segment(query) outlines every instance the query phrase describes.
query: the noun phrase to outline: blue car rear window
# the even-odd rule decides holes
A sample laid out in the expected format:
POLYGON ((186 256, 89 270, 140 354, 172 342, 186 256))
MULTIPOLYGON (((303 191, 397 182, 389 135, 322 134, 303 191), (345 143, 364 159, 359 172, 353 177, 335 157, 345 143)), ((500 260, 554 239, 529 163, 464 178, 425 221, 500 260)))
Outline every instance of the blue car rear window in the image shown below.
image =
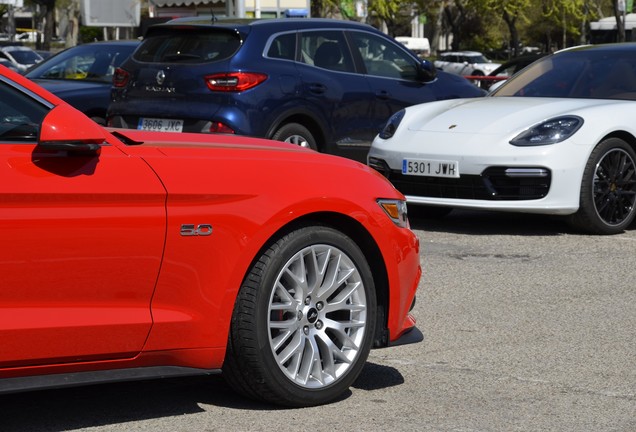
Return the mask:
POLYGON ((241 45, 241 40, 236 33, 224 31, 196 31, 179 28, 168 31, 156 32, 143 41, 140 47, 134 54, 135 59, 142 62, 157 63, 203 63, 224 60, 234 55, 241 45))

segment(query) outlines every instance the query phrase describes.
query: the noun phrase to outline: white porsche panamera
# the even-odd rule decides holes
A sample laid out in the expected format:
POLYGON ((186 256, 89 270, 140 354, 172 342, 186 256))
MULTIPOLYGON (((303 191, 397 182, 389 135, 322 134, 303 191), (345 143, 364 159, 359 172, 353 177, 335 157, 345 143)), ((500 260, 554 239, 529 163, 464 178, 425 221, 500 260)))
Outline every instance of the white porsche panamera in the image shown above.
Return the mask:
POLYGON ((543 58, 513 77, 489 96, 483 98, 440 101, 409 107, 394 114, 374 141, 368 156, 368 164, 385 175, 404 194, 411 209, 437 215, 444 214, 455 208, 466 208, 564 215, 575 228, 594 234, 619 234, 633 222, 636 210, 636 44, 624 43, 571 48, 543 58))

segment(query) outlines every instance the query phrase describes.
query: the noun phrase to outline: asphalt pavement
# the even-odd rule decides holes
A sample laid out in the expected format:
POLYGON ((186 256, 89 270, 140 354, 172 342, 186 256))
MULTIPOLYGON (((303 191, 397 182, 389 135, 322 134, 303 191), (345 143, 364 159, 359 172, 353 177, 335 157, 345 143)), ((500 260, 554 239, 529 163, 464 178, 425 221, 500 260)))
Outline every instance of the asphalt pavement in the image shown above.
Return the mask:
POLYGON ((426 339, 420 344, 373 351, 359 379, 341 400, 325 406, 300 409, 283 409, 246 400, 233 394, 220 376, 186 378, 110 384, 0 396, 0 431, 259 431, 451 431, 455 432, 492 431, 636 431, 636 226, 621 235, 602 237, 575 234, 560 219, 543 216, 457 211, 439 221, 412 220, 412 224, 421 241, 424 272, 414 313, 426 339))

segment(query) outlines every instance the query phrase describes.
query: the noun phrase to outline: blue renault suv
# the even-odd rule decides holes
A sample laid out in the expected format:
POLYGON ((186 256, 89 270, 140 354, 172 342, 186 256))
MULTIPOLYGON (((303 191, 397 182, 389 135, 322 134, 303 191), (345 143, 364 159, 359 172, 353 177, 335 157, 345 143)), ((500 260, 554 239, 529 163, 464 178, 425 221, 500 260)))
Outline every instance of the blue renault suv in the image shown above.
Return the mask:
POLYGON ((390 116, 406 106, 441 99, 484 96, 484 92, 463 78, 437 71, 431 63, 421 59, 391 38, 371 26, 355 22, 329 19, 216 20, 210 18, 196 17, 175 20, 150 27, 138 49, 117 69, 113 78, 112 101, 108 110, 108 124, 114 127, 175 132, 226 133, 261 137, 294 143, 320 151, 364 161, 372 141, 390 116))

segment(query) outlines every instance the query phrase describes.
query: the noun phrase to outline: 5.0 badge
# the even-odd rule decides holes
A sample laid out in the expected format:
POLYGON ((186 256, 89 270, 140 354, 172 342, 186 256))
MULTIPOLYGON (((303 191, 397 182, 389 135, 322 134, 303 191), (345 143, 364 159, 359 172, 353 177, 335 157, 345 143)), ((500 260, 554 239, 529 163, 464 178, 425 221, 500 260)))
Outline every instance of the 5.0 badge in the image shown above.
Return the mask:
POLYGON ((182 224, 180 231, 181 236, 208 236, 212 234, 213 229, 210 224, 201 224, 197 225, 191 224, 182 224))

